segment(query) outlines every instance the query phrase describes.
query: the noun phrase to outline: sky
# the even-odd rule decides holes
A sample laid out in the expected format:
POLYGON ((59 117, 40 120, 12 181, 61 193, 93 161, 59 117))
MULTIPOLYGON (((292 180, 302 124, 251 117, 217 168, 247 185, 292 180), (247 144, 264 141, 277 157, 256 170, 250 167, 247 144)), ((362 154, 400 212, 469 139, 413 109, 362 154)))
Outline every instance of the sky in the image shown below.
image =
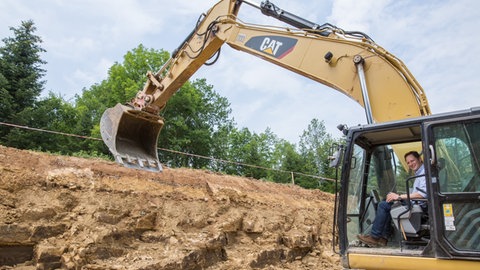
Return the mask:
MULTIPOLYGON (((44 95, 53 92, 72 102, 75 95, 107 78, 107 72, 114 63, 122 63, 124 54, 142 44, 147 48, 162 49, 172 52, 192 30, 200 14, 214 5, 217 0, 193 0, 187 1, 151 0, 0 0, 0 39, 14 36, 9 27, 19 27, 22 21, 33 20, 37 28, 36 34, 43 39, 42 47, 48 51, 41 56, 47 63, 44 67, 47 71, 44 95)), ((271 0, 280 8, 319 24, 328 22, 346 30, 354 30, 366 33, 378 44, 403 61, 425 91, 433 114, 480 106, 480 35, 477 30, 480 25, 480 1, 474 0, 309 0, 271 0)), ((234 50, 225 45, 219 60, 215 65, 202 67, 192 78, 205 78, 218 94, 227 98, 231 104, 232 116, 240 129, 245 127, 254 132, 261 133, 268 128, 279 137, 295 144, 313 118, 323 121, 328 132, 338 139, 341 135, 336 126, 341 123, 350 126, 367 123, 363 108, 346 96, 332 89, 243 52, 234 50)), ((243 5, 239 15, 241 21, 271 25, 284 25, 272 18, 266 16, 250 6, 243 5)))

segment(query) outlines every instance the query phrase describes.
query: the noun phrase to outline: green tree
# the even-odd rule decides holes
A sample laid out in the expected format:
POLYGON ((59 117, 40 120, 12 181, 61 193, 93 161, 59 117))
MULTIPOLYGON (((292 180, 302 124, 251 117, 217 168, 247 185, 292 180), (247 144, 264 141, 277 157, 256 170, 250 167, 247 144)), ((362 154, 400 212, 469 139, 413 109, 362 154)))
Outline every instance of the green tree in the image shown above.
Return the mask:
POLYGON ((98 84, 93 85, 88 89, 83 89, 82 94, 76 96, 75 100, 76 108, 83 113, 83 117, 82 121, 91 129, 96 125, 98 125, 101 117, 106 108, 112 107, 119 103, 124 103, 132 99, 135 95, 142 87, 146 80, 145 74, 150 70, 157 70, 164 64, 169 57, 168 52, 162 50, 148 49, 141 45, 126 53, 122 63, 116 63, 109 69, 107 78, 98 84))
MULTIPOLYGON (((216 143, 223 140, 234 122, 229 118, 230 110, 228 100, 220 96, 213 90, 213 86, 207 84, 203 78, 192 82, 186 82, 170 99, 161 114, 165 119, 165 124, 159 136, 159 147, 199 155, 211 156, 219 153, 223 147, 216 143)), ((75 107, 79 123, 78 128, 81 133, 89 132, 94 137, 100 137, 99 126, 100 119, 105 109, 112 107, 119 103, 124 103, 132 99, 143 86, 146 80, 145 74, 149 71, 159 70, 169 58, 168 52, 161 50, 148 49, 141 45, 126 54, 122 63, 116 63, 109 69, 108 78, 99 83, 92 86, 88 89, 84 89, 81 96, 77 96, 75 107)), ((212 163, 207 160, 160 151, 159 155, 161 162, 165 162, 170 166, 187 166, 197 168, 209 167, 212 163)), ((89 142, 89 148, 98 150, 106 153, 107 149, 101 142, 89 142)))
MULTIPOLYGON (((281 161, 281 165, 280 169, 289 172, 304 172, 305 164, 306 159, 299 154, 296 150, 296 146, 288 142, 284 142, 283 144, 279 146, 282 152, 283 152, 283 156, 281 161)), ((291 180, 291 175, 287 174, 283 174, 276 178, 274 182, 285 183, 291 183, 292 179, 291 180)), ((294 176, 295 182, 297 184, 301 183, 301 179, 303 176, 298 177, 294 176)))
MULTIPOLYGON (((11 122, 15 115, 29 108, 31 108, 43 89, 45 82, 40 80, 44 75, 45 70, 40 67, 47 62, 41 60, 41 53, 46 51, 40 45, 42 41, 39 36, 34 35, 36 28, 33 21, 22 21, 21 26, 17 28, 9 27, 13 31, 14 37, 7 37, 2 40, 4 45, 0 47, 0 121, 11 122)), ((0 141, 8 146, 8 142, 4 137, 11 129, 4 127, 0 127, 0 141)))
POLYGON ((272 170, 268 172, 267 180, 274 182, 281 183, 287 183, 291 182, 291 175, 289 170, 287 169, 292 165, 291 161, 296 159, 296 154, 299 154, 295 151, 296 146, 285 139, 281 139, 277 137, 275 142, 273 146, 273 150, 271 154, 271 160, 270 162, 272 170), (289 172, 283 172, 282 170, 285 170, 289 172))
MULTIPOLYGON (((165 108, 161 113, 165 120, 165 124, 159 136, 159 146, 165 148, 190 154, 206 156, 220 155, 220 150, 225 149, 225 145, 217 147, 217 141, 225 140, 228 131, 233 126, 233 121, 230 117, 231 110, 230 105, 227 99, 219 95, 213 90, 213 86, 207 84, 205 79, 199 79, 192 82, 186 82, 181 88, 168 102, 165 108)), ((183 166, 195 168, 209 168, 212 163, 210 160, 202 159, 191 156, 184 156, 161 151, 160 156, 161 161, 165 162, 170 166, 183 166)))
MULTIPOLYGON (((279 138, 272 132, 270 128, 268 128, 262 133, 258 134, 254 134, 252 140, 249 144, 252 155, 246 160, 247 163, 256 165, 265 168, 274 168, 276 162, 275 157, 275 145, 279 142, 279 138)), ((249 175, 258 179, 265 179, 269 180, 274 181, 272 171, 258 168, 251 168, 246 176, 250 176, 249 175)))
POLYGON ((46 63, 41 57, 41 53, 46 52, 39 44, 43 42, 39 36, 34 35, 36 28, 32 20, 22 22, 19 28, 10 27, 14 34, 14 37, 3 38, 4 46, 0 47, 0 92, 1 96, 0 101, 0 116, 2 121, 6 121, 10 120, 14 114, 32 106, 40 94, 43 89, 45 81, 40 80, 44 75, 45 71, 41 66, 46 63))
MULTIPOLYGON (((8 121, 13 113, 14 107, 14 100, 12 96, 9 92, 7 88, 8 88, 8 81, 6 77, 0 72, 0 121, 8 121)), ((2 130, 3 127, 0 127, 0 139, 2 135, 2 131, 6 133, 6 130, 2 130)), ((1 58, 0 60, 0 66, 1 64, 1 58)))
POLYGON ((229 155, 230 146, 229 137, 231 133, 234 129, 234 125, 233 120, 230 120, 230 123, 227 122, 216 130, 216 131, 213 135, 212 139, 215 143, 211 147, 211 156, 215 158, 211 160, 209 167, 212 171, 224 172, 228 171, 231 166, 233 166, 229 163, 223 161, 229 160, 228 153, 229 155))
MULTIPOLYGON (((82 94, 75 97, 75 108, 78 121, 76 125, 78 134, 87 136, 100 137, 100 130, 99 125, 101 116, 106 109, 114 106, 118 103, 124 103, 133 98, 137 92, 141 89, 146 80, 145 74, 150 70, 159 70, 169 57, 168 52, 162 50, 148 49, 141 44, 125 54, 122 63, 116 63, 109 69, 107 78, 101 82, 93 85, 87 89, 83 89, 82 94)), ((109 152, 101 141, 85 141, 85 148, 90 150, 105 153, 109 152)))
POLYGON ((234 164, 228 164, 225 169, 226 174, 244 175, 244 171, 245 167, 240 164, 246 164, 247 155, 248 155, 246 150, 247 146, 252 140, 253 136, 252 132, 246 128, 239 129, 235 127, 229 132, 228 137, 228 147, 226 155, 226 159, 230 161, 234 162, 234 164))
MULTIPOLYGON (((335 178, 335 170, 329 167, 329 162, 328 158, 330 146, 335 142, 331 135, 327 133, 324 124, 324 122, 317 119, 312 119, 306 130, 302 134, 299 145, 301 155, 307 158, 304 164, 305 173, 316 175, 327 178, 335 178)), ((333 186, 331 182, 321 181, 322 189, 332 191, 333 186)), ((309 187, 318 186, 317 180, 312 178, 310 179, 313 184, 308 184, 309 187)), ((306 182, 303 186, 307 186, 306 182)))
MULTIPOLYGON (((75 129, 77 120, 75 111, 72 105, 59 96, 50 93, 48 97, 38 101, 31 107, 29 107, 18 113, 12 119, 15 123, 35 128, 72 134, 76 133, 75 129)), ((10 146, 22 149, 35 149, 43 151, 58 152, 58 153, 67 154, 80 150, 78 144, 79 139, 58 134, 54 134, 36 131, 17 129, 13 129, 4 137, 10 146)))

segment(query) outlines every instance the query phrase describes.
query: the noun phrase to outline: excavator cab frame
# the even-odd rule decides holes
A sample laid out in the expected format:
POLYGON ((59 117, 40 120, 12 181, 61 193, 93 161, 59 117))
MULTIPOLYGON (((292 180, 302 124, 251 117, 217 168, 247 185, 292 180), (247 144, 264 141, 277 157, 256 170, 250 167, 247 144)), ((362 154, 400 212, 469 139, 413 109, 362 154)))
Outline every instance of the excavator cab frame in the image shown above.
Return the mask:
MULTIPOLYGON (((355 269, 408 269, 413 265, 420 269, 450 269, 454 268, 471 269, 478 267, 480 259, 480 108, 468 110, 350 128, 347 133, 341 165, 341 188, 339 193, 336 212, 340 252, 342 256, 344 267, 355 269), (428 218, 415 226, 414 232, 409 228, 391 224, 392 234, 386 247, 366 247, 356 239, 356 235, 368 233, 375 218, 375 210, 372 201, 372 191, 378 191, 381 201, 390 191, 407 193, 409 187, 404 184, 414 182, 410 179, 406 180, 406 172, 402 172, 402 167, 399 161, 402 157, 392 158, 396 151, 388 151, 394 147, 404 147, 422 153, 424 162, 428 196, 428 218), (421 225, 424 230, 428 230, 429 234, 420 235, 421 225), (415 235, 419 241, 409 241, 415 235)), ((411 219, 415 210, 415 203, 407 203, 408 209, 398 209, 400 218, 411 219)))

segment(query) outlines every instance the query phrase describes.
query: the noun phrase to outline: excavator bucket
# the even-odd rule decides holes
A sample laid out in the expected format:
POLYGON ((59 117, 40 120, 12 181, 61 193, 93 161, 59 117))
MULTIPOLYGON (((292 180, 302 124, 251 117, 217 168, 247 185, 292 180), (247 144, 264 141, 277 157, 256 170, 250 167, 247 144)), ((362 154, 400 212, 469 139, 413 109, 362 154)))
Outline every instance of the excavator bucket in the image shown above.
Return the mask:
POLYGON ((158 172, 162 171, 162 167, 158 159, 157 148, 157 141, 159 133, 164 123, 163 118, 143 111, 135 110, 130 107, 118 103, 115 107, 107 109, 103 114, 100 123, 100 128, 102 139, 114 156, 116 161, 126 167, 158 172))

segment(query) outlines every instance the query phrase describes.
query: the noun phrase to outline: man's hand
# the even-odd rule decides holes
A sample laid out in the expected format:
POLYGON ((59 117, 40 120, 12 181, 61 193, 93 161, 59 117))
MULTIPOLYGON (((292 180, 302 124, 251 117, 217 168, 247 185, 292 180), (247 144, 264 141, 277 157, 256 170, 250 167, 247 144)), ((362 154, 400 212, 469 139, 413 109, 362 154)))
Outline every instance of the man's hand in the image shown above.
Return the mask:
POLYGON ((389 193, 388 193, 386 198, 386 202, 390 202, 398 200, 401 200, 401 196, 400 195, 396 193, 391 192, 389 193))

